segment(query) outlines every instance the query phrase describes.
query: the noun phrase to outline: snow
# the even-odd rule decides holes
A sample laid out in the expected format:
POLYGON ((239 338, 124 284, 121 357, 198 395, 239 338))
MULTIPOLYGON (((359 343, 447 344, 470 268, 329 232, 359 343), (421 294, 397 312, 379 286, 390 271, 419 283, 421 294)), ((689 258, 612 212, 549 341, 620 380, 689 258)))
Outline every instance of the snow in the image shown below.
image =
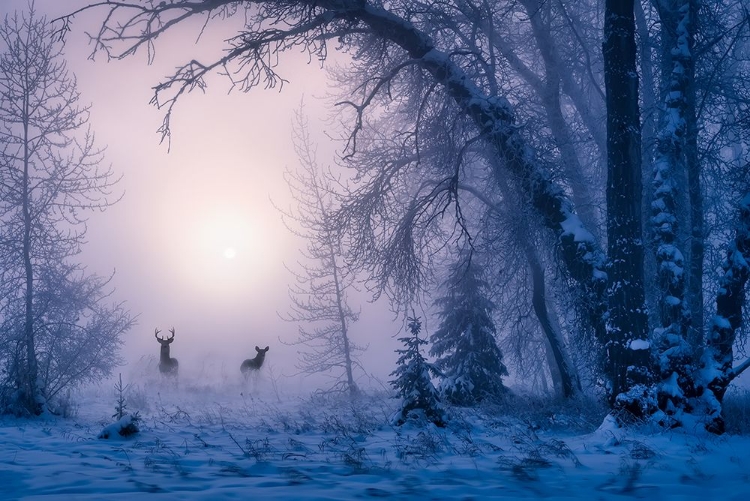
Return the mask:
POLYGON ((662 211, 660 212, 652 218, 652 222, 657 226, 666 226, 668 227, 676 223, 676 217, 671 213, 662 211))
POLYGON ((664 297, 664 299, 665 303, 670 306, 676 306, 680 305, 681 301, 681 299, 677 297, 669 295, 668 295, 664 297))
POLYGON ((602 281, 606 281, 608 276, 607 276, 606 272, 603 271, 599 269, 594 269, 593 274, 594 279, 597 280, 602 281))
MULTIPOLYGON (((701 357, 702 367, 698 372, 698 381, 706 384, 722 376, 722 372, 716 361, 717 356, 715 347, 708 347, 703 353, 701 357)), ((722 316, 717 318, 723 318, 722 316)))
POLYGON ((629 349, 634 350, 647 350, 650 348, 650 344, 648 340, 639 339, 630 340, 629 349))
POLYGON ((728 319, 725 317, 718 315, 714 315, 712 319, 714 326, 719 329, 731 329, 731 325, 728 319))
POLYGON ((684 271, 683 267, 673 261, 663 261, 659 266, 661 273, 668 271, 671 276, 677 278, 681 277, 684 271))
POLYGON ((731 249, 735 251, 730 254, 731 264, 732 268, 736 269, 736 270, 748 268, 748 264, 742 252, 736 249, 736 245, 731 249))
POLYGON ((688 40, 689 34, 689 25, 691 21, 690 16, 690 10, 688 4, 686 3, 680 7, 680 12, 681 18, 678 23, 676 31, 677 35, 677 47, 671 50, 672 54, 675 58, 680 58, 687 59, 691 57, 688 40))
POLYGON ((342 400, 275 394, 269 381, 261 376, 257 383, 243 388, 240 381, 198 386, 180 382, 178 389, 152 384, 136 385, 128 405, 140 413, 139 434, 114 441, 95 438, 102 426, 112 422, 113 396, 101 388, 77 394, 78 413, 75 417, 32 420, 0 417, 0 482, 3 499, 126 499, 145 492, 161 499, 252 499, 339 500, 370 498, 415 499, 515 499, 544 497, 550 499, 709 499, 744 500, 750 493, 750 437, 698 435, 680 432, 649 433, 638 429, 620 429, 611 417, 578 432, 559 431, 578 416, 540 413, 533 419, 510 418, 508 408, 452 409, 453 419, 448 428, 418 427, 408 423, 399 429, 386 423, 397 402, 375 393, 353 403, 342 400))
POLYGON ((595 241, 593 236, 584 226, 577 214, 573 213, 568 213, 566 219, 560 223, 563 230, 563 235, 572 234, 573 236, 574 242, 589 242, 593 243, 595 241))
POLYGON ((660 389, 662 392, 673 397, 677 397, 682 396, 683 393, 679 386, 678 381, 678 374, 674 371, 666 380, 661 383, 660 389))
POLYGON ((590 264, 593 268, 592 274, 594 281, 607 281, 607 274, 603 270, 604 264, 603 255, 598 255, 589 251, 585 252, 585 244, 595 247, 595 241, 594 237, 585 227, 577 214, 569 211, 565 211, 566 218, 560 224, 562 231, 561 237, 572 235, 573 241, 579 244, 579 250, 584 251, 583 260, 590 264))
POLYGON ((137 425, 138 419, 136 415, 125 414, 118 420, 114 423, 104 427, 97 437, 101 439, 117 439, 124 438, 138 432, 138 427, 137 425))

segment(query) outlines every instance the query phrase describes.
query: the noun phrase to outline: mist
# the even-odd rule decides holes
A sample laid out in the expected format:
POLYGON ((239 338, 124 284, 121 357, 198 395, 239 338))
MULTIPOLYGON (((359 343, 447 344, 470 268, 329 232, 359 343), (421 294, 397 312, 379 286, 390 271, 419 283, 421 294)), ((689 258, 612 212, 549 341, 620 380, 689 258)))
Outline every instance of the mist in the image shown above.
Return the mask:
MULTIPOLYGON (((326 76, 318 61, 308 61, 305 55, 290 52, 281 60, 280 73, 289 81, 275 89, 254 89, 251 93, 231 92, 227 79, 212 75, 207 92, 196 91, 181 98, 172 116, 172 135, 162 143, 158 132, 165 114, 150 103, 154 86, 182 60, 172 50, 197 40, 201 25, 184 26, 160 40, 150 66, 145 51, 123 60, 88 59, 91 51, 85 31, 97 28, 96 12, 76 16, 71 32, 66 35, 65 55, 69 71, 75 74, 83 103, 91 103, 90 125, 100 146, 106 146, 104 163, 123 176, 117 187, 123 198, 104 212, 89 214, 87 240, 79 259, 89 272, 111 277, 112 302, 123 302, 137 318, 137 326, 125 336, 123 374, 150 357, 158 359, 159 347, 154 338, 154 330, 176 329, 171 355, 180 360, 180 377, 205 377, 205 365, 224 366, 239 379, 240 362, 255 355, 255 346, 270 347, 267 361, 277 376, 306 391, 315 389, 315 378, 295 377, 298 347, 285 344, 296 340, 299 325, 278 318, 289 308, 288 285, 293 278, 286 267, 295 268, 303 241, 287 230, 275 205, 282 208, 294 203, 283 175, 285 168, 294 169, 298 162, 292 147, 291 129, 295 111, 303 110, 310 120, 312 137, 318 142, 322 162, 330 162, 335 148, 329 137, 331 120, 326 111, 326 76)), ((351 336, 357 343, 369 346, 362 359, 364 368, 379 380, 387 379, 395 361, 396 335, 401 327, 385 304, 369 304, 369 296, 363 292, 357 300, 362 319, 352 325, 351 336)), ((36 0, 37 13, 51 19, 70 12, 86 1, 36 0)), ((217 33, 210 24, 195 47, 194 58, 222 51, 222 29, 217 33)), ((0 16, 27 9, 27 0, 5 0, 0 6, 0 16)))

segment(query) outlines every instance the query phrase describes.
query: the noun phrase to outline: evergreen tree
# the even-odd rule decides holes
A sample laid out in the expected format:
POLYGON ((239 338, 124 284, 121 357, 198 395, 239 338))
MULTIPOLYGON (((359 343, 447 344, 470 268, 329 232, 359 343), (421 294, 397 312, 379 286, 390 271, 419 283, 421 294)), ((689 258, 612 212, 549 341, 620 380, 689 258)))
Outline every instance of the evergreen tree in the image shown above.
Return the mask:
POLYGON ((509 373, 502 361, 503 355, 495 340, 496 331, 492 315, 495 306, 487 296, 488 285, 482 277, 483 269, 469 254, 465 254, 454 266, 443 286, 445 295, 434 302, 440 309, 438 314, 442 322, 429 341, 433 342, 429 354, 439 357, 435 364, 444 376, 439 392, 449 401, 459 405, 470 405, 486 398, 496 397, 506 392, 501 377, 509 373))
POLYGON ((432 383, 430 376, 430 372, 436 373, 434 367, 426 361, 420 352, 420 346, 428 342, 418 336, 421 330, 421 322, 419 318, 413 317, 408 319, 408 325, 411 336, 399 338, 406 348, 401 350, 395 350, 400 354, 397 364, 397 369, 390 374, 396 378, 390 382, 402 400, 401 409, 395 413, 391 420, 393 424, 400 426, 404 424, 410 416, 418 416, 430 421, 440 427, 444 426, 446 421, 445 412, 440 402, 439 393, 432 383))

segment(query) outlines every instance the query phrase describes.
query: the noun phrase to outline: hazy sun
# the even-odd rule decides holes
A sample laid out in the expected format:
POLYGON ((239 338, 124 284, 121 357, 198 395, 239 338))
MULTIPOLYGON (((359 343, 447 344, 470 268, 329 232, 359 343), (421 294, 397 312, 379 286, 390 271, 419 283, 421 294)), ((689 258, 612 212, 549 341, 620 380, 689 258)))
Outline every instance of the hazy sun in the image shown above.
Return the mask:
POLYGON ((264 288, 273 273, 278 272, 276 264, 280 262, 285 249, 276 243, 277 238, 271 226, 254 212, 240 205, 222 204, 216 203, 209 210, 196 204, 202 211, 196 210, 190 214, 181 213, 180 218, 169 226, 167 246, 175 247, 175 242, 179 241, 180 252, 168 258, 178 275, 193 291, 217 301, 232 297, 246 296, 252 292, 264 288))
POLYGON ((232 259, 236 257, 237 253, 236 249, 232 247, 228 247, 224 250, 223 254, 226 259, 232 259))

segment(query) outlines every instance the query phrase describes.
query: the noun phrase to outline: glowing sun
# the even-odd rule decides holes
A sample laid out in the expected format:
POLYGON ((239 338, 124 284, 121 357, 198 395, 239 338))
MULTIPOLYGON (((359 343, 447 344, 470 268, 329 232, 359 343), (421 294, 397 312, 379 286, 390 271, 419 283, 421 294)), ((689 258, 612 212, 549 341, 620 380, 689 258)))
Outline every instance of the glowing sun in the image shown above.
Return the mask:
POLYGON ((236 249, 233 247, 228 247, 223 251, 223 256, 227 259, 233 259, 236 257, 237 253, 236 249))
POLYGON ((177 256, 169 256, 169 261, 175 272, 189 287, 192 293, 201 293, 200 297, 218 301, 231 297, 244 297, 264 288, 278 270, 276 266, 285 248, 274 241, 276 230, 256 211, 252 211, 242 206, 223 205, 217 202, 208 207, 195 205, 203 211, 199 213, 181 213, 181 219, 169 227, 169 243, 174 247, 174 241, 179 239, 181 251, 177 256))

